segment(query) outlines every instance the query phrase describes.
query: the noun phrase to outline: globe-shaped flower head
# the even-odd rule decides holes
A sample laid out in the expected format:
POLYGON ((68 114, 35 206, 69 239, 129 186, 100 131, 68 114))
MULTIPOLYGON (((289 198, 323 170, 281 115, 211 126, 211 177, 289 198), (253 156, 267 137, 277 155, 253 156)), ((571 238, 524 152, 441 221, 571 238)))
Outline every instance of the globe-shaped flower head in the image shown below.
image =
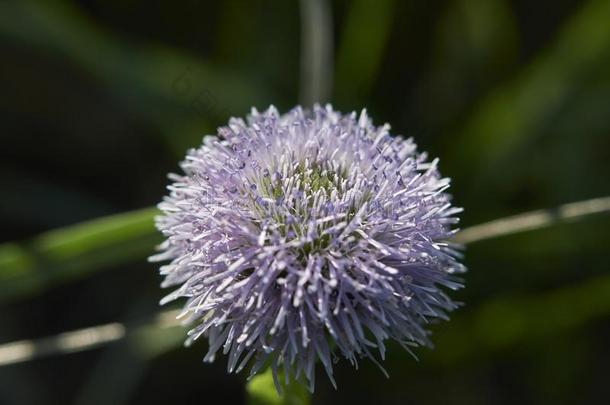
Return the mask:
POLYGON ((210 349, 204 360, 212 361, 219 350, 228 355, 228 370, 237 372, 251 363, 251 375, 270 364, 276 377, 277 367, 283 367, 287 376, 306 380, 313 390, 315 362, 320 360, 332 382, 333 358, 340 354, 356 366, 359 358, 384 358, 384 340, 394 339, 406 348, 429 344, 425 325, 457 307, 442 289, 460 287, 455 274, 465 269, 456 260, 458 254, 446 240, 456 231, 450 230, 460 209, 452 207, 448 193, 449 179, 439 176, 436 160, 428 162, 425 153, 419 154, 412 140, 390 135, 388 125, 375 127, 365 113, 344 115, 327 107, 314 106, 312 112, 298 107, 281 116, 273 106, 263 113, 253 110, 246 121, 234 118, 214 136, 205 137, 202 147, 190 151, 182 165, 185 175, 171 175, 170 195, 158 206, 165 214, 157 218, 157 226, 167 238, 154 259, 172 261, 161 267, 165 287, 180 286, 162 302, 187 297, 183 313, 194 326, 186 343, 207 335, 210 349))

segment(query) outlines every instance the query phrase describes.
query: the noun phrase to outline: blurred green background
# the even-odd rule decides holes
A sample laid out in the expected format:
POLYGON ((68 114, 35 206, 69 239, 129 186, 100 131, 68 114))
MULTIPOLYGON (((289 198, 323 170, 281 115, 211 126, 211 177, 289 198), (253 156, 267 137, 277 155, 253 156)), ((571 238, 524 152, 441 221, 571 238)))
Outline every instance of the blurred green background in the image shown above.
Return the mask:
MULTIPOLYGON (((144 261, 160 238, 152 228, 151 209, 44 234, 52 229, 156 204, 165 192, 166 178, 186 152, 231 117, 273 104, 283 111, 312 97, 306 72, 320 54, 306 46, 308 35, 323 45, 319 94, 343 112, 367 108, 378 124, 390 122, 394 132, 415 138, 421 149, 441 158, 441 172, 452 178, 455 203, 464 207, 463 227, 512 214, 610 194, 610 0, 461 0, 433 1, 365 0, 320 2, 327 13, 307 28, 302 14, 310 5, 292 1, 142 1, 138 0, 0 1, 0 267, 0 343, 58 334, 70 330, 116 321, 137 326, 157 313, 161 291, 156 266, 144 261)), ((456 295, 465 305, 446 323, 432 327, 436 350, 418 349, 419 363, 392 344, 385 364, 391 377, 387 380, 370 361, 355 370, 343 361, 336 365, 337 392, 319 369, 313 404, 433 404, 596 403, 608 398, 610 319, 610 215, 601 215, 570 224, 474 243, 466 248, 467 288, 456 295)), ((181 347, 182 330, 140 327, 126 339, 89 351, 0 366, 0 404, 33 404, 244 403, 244 375, 228 376, 224 357, 209 365, 200 362, 207 348, 203 340, 188 350, 181 347)))

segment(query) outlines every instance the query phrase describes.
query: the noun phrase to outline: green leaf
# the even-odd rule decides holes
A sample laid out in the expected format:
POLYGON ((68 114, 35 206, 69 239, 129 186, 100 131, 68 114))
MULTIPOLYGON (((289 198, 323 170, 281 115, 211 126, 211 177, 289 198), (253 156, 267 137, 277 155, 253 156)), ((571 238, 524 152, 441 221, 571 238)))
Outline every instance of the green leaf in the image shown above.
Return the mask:
POLYGON ((156 209, 147 208, 141 210, 114 215, 47 232, 30 241, 20 243, 12 242, 0 245, 0 302, 32 293, 53 285, 86 276, 93 272, 105 267, 135 259, 140 259, 152 253, 155 245, 161 238, 154 228, 153 219, 156 209))
POLYGON ((309 394, 303 385, 293 380, 287 387, 284 383, 283 379, 279 380, 282 390, 282 394, 278 396, 273 379, 272 373, 270 367, 266 371, 253 377, 247 384, 246 388, 247 394, 247 405, 308 405, 310 402, 309 394))

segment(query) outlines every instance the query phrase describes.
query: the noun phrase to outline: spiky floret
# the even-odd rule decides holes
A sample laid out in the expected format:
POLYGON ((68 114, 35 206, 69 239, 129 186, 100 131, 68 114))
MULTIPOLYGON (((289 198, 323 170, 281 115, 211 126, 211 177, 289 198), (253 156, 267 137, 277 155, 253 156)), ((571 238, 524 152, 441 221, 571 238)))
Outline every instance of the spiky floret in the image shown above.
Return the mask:
POLYGON ((379 365, 371 350, 384 359, 384 340, 394 339, 406 348, 429 344, 425 325, 430 319, 444 318, 456 305, 443 291, 443 287, 453 289, 461 287, 454 275, 465 269, 457 261, 458 253, 446 241, 455 231, 450 230, 460 209, 452 207, 447 190, 450 180, 439 176, 436 159, 428 163, 425 153, 419 154, 412 140, 389 136, 389 125, 375 127, 365 113, 343 115, 329 107, 316 106, 310 111, 298 107, 281 116, 273 106, 261 114, 253 108, 246 121, 234 118, 214 136, 206 137, 201 148, 190 150, 181 166, 185 175, 171 175, 170 195, 158 206, 164 212, 155 222, 166 238, 154 260, 172 260, 161 268, 163 287, 180 286, 161 302, 187 297, 183 315, 196 324, 190 332, 187 344, 206 334, 210 348, 204 360, 212 361, 219 350, 228 355, 228 372, 237 372, 251 363, 251 375, 270 364, 277 380, 277 369, 282 365, 287 377, 305 378, 313 391, 315 363, 319 358, 333 384, 332 357, 338 352, 356 366, 359 357, 368 357, 379 365))

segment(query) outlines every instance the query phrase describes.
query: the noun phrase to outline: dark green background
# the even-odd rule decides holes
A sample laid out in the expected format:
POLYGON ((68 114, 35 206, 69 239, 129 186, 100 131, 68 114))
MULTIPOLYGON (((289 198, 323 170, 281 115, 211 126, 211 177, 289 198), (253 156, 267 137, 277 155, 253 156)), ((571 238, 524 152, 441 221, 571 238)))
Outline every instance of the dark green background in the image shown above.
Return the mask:
MULTIPOLYGON (((175 171, 183 153, 233 115, 242 116, 253 106, 263 108, 272 103, 283 111, 299 103, 301 27, 298 1, 87 1, 1 1, 0 9, 0 241, 27 241, 39 232, 101 216, 156 204, 165 192, 166 172, 175 171)), ((463 227, 524 211, 610 194, 610 2, 606 0, 524 0, 380 1, 332 1, 334 64, 331 102, 342 112, 366 107, 378 124, 390 122, 394 132, 415 138, 421 149, 441 158, 441 171, 452 179, 455 203, 464 207, 463 227)), ((335 367, 339 391, 334 391, 320 369, 313 404, 437 404, 593 403, 607 399, 610 356, 609 216, 601 215, 574 223, 473 244, 466 249, 467 288, 456 295, 465 303, 451 322, 433 327, 437 350, 418 349, 419 362, 392 345, 386 363, 389 381, 368 361, 356 371, 342 361, 335 367)), ((48 358, 0 368, 0 404, 131 403, 243 403, 243 375, 226 376, 224 357, 211 366, 200 363, 206 349, 203 341, 191 348, 150 349, 158 337, 152 332, 149 337, 83 353, 48 358)), ((157 311, 160 277, 143 256, 83 278, 0 302, 0 342, 39 337, 106 322, 145 318, 157 311)))

